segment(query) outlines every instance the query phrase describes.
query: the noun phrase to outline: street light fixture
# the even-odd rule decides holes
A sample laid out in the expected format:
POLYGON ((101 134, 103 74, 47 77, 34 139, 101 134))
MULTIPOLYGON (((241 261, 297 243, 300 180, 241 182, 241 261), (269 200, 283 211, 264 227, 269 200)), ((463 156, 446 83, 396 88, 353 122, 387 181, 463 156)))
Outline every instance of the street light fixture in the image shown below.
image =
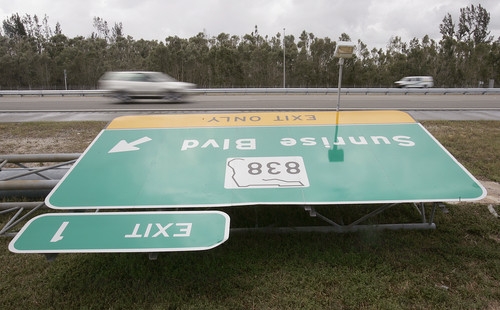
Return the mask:
POLYGON ((354 53, 355 48, 355 44, 351 42, 338 42, 336 48, 334 55, 334 57, 340 58, 339 59, 339 67, 340 65, 339 72, 338 90, 337 107, 337 112, 339 111, 340 101, 341 84, 342 78, 342 72, 344 61, 344 59, 348 58, 352 58, 354 53))
POLYGON ((337 43, 336 49, 334 55, 334 57, 341 58, 352 58, 354 53, 355 48, 355 44, 351 42, 342 42, 342 41, 337 43))

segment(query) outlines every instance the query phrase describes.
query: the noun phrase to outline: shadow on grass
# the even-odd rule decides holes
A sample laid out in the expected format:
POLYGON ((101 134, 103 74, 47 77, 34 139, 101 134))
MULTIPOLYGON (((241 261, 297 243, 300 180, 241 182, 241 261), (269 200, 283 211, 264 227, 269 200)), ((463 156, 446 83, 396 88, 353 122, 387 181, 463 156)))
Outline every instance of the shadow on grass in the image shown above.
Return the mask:
MULTIPOLYGON (((383 233, 334 235, 330 234, 277 234, 241 233, 230 237, 227 243, 211 251, 201 252, 168 253, 160 254, 157 261, 149 261, 146 254, 88 254, 64 258, 53 263, 59 266, 51 276, 50 286, 55 304, 60 304, 72 300, 79 303, 66 306, 98 305, 106 308, 111 307, 150 306, 158 304, 176 308, 185 305, 200 307, 207 305, 219 306, 231 308, 250 308, 252 304, 274 307, 284 306, 282 298, 290 294, 290 307, 295 303, 300 303, 299 295, 313 297, 315 290, 310 286, 325 290, 321 282, 336 286, 339 291, 350 270, 354 273, 358 270, 372 270, 374 276, 383 269, 401 268, 384 262, 383 257, 391 253, 383 249, 407 247, 408 243, 395 245, 399 240, 394 240, 388 245, 383 233), (267 302, 247 299, 269 294, 277 296, 267 302), (261 291, 263 287, 270 288, 268 292, 261 291)), ((369 279, 360 279, 363 283, 369 279)))
POLYGON ((147 254, 96 254, 62 255, 51 265, 47 287, 50 296, 50 304, 60 308, 221 308, 232 309, 269 308, 364 308, 372 306, 386 308, 415 307, 419 308, 440 307, 462 304, 467 308, 486 307, 499 298, 498 284, 500 280, 500 253, 493 250, 485 218, 481 224, 472 220, 478 213, 459 208, 459 214, 439 214, 442 228, 437 231, 368 231, 347 234, 301 233, 276 234, 250 233, 232 234, 226 244, 209 251, 160 254, 157 261, 149 261, 147 254), (452 217, 461 216, 462 223, 453 222, 452 217))

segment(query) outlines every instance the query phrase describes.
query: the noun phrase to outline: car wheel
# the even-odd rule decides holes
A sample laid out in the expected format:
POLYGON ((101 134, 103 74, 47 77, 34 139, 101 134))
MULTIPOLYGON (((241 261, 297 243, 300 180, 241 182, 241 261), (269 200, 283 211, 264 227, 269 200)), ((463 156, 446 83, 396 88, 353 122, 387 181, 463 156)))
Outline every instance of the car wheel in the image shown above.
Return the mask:
POLYGON ((177 102, 181 101, 182 97, 183 96, 179 93, 175 92, 167 92, 163 99, 169 102, 177 102))
POLYGON ((126 91, 119 91, 115 93, 114 97, 118 99, 120 102, 125 103, 129 103, 131 100, 131 98, 126 91))

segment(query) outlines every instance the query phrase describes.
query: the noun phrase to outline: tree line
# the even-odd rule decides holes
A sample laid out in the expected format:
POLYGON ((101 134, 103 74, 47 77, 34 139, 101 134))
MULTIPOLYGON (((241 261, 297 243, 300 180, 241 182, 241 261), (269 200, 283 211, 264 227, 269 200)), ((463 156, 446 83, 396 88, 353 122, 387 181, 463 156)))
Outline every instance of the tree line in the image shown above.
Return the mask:
MULTIPOLYGON (((104 72, 122 70, 145 70, 165 72, 179 80, 195 83, 201 88, 256 87, 283 87, 283 71, 285 71, 286 87, 336 87, 338 80, 338 59, 332 57, 338 41, 352 41, 348 34, 342 33, 337 41, 318 37, 304 30, 298 37, 278 33, 274 36, 261 35, 256 25, 251 33, 240 36, 223 33, 210 37, 201 32, 188 39, 170 35, 164 41, 136 39, 124 34, 122 22, 111 24, 99 17, 93 17, 94 32, 87 37, 79 36, 70 38, 63 34, 60 24, 56 23, 55 30, 50 27, 47 16, 41 19, 36 16, 14 14, 3 22, 0 34, 0 89, 97 89, 98 80, 104 72)), ((342 81, 344 87, 392 87, 394 82, 404 76, 417 75, 429 75, 434 77, 436 87, 470 87, 487 86, 490 80, 500 81, 500 38, 495 39, 488 29, 490 14, 481 5, 471 5, 460 10, 457 23, 449 12, 438 27, 442 36, 438 42, 427 35, 404 42, 397 36, 391 37, 385 49, 370 48, 359 39, 356 43, 356 51, 353 58, 345 62, 342 81)))

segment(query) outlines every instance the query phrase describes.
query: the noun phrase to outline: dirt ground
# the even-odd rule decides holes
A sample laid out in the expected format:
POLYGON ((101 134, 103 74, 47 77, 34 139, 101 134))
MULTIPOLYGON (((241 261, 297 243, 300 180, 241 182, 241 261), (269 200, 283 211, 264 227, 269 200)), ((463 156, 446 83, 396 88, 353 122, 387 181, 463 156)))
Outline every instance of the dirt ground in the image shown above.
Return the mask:
POLYGON ((495 182, 487 181, 480 181, 487 191, 487 196, 483 199, 478 202, 484 204, 489 204, 500 205, 500 184, 495 182))

